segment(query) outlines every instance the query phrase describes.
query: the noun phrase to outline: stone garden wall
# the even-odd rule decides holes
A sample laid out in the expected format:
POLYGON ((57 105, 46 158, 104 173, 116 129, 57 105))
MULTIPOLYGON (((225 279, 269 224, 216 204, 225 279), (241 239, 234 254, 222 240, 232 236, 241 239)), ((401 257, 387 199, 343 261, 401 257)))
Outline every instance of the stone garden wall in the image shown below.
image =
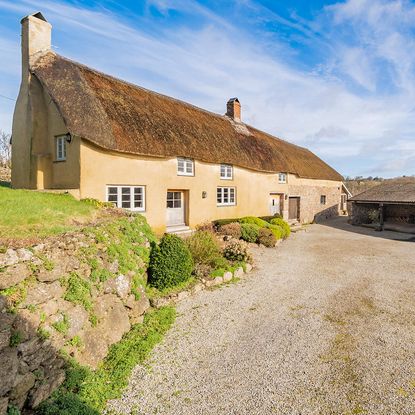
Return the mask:
POLYGON ((65 379, 64 363, 66 359, 73 357, 81 364, 95 368, 107 354, 109 346, 120 340, 124 333, 130 330, 131 325, 142 321, 143 315, 150 305, 144 290, 150 242, 152 235, 148 225, 139 218, 124 218, 114 223, 93 228, 87 228, 81 232, 67 234, 38 245, 17 249, 3 249, 0 254, 0 366, 1 370, 0 385, 0 415, 5 414, 9 405, 27 409, 34 408, 51 394, 65 379))

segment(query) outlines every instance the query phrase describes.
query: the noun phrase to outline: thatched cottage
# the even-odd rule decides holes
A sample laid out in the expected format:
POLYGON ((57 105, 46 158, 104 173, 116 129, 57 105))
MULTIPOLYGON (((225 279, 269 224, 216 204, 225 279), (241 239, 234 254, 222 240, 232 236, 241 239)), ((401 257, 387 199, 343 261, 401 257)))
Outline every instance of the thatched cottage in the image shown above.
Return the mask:
POLYGON ((68 191, 79 198, 93 198, 114 203, 118 207, 142 212, 154 228, 160 231, 184 229, 212 219, 281 213, 286 219, 310 222, 317 218, 338 214, 344 195, 341 175, 307 149, 289 143, 243 123, 240 101, 236 98, 228 100, 226 115, 216 114, 115 78, 60 56, 51 50, 51 26, 40 12, 22 19, 22 80, 14 115, 12 138, 13 159, 12 184, 14 188, 49 189, 68 191))

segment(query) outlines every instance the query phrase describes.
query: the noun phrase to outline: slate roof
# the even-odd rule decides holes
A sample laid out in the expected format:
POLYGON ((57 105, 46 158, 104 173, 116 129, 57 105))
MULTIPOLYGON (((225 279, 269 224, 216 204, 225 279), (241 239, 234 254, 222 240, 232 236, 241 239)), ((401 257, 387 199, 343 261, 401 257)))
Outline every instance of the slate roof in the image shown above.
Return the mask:
POLYGON ((350 201, 365 202, 404 203, 415 203, 415 182, 407 182, 399 183, 383 183, 357 195, 349 199, 350 201))

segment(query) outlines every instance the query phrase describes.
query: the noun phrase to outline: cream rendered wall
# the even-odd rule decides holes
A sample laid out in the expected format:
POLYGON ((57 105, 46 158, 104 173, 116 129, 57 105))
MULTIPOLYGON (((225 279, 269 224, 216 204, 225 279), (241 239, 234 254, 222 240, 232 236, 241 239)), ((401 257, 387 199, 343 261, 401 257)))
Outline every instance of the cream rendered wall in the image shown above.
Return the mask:
MULTIPOLYGON (((80 152, 81 162, 81 175, 80 194, 81 198, 89 197, 104 201, 106 197, 106 185, 146 185, 146 211, 142 212, 146 217, 151 226, 158 232, 164 231, 166 227, 166 190, 183 190, 188 191, 188 225, 193 227, 199 224, 213 219, 238 217, 249 215, 263 216, 269 214, 269 203, 270 193, 288 193, 291 185, 295 191, 310 185, 316 187, 315 194, 320 202, 320 188, 325 190, 337 188, 338 182, 321 181, 311 180, 305 181, 289 175, 287 184, 278 184, 278 175, 253 171, 234 166, 233 180, 220 180, 220 166, 212 164, 195 161, 195 176, 177 176, 177 158, 161 158, 132 156, 103 150, 82 139, 80 152), (236 186, 236 206, 217 206, 216 199, 216 190, 217 186, 236 186), (206 198, 201 198, 204 191, 208 193, 206 198)), ((288 200, 284 205, 288 207, 288 200)), ((302 210, 308 209, 305 205, 302 210)))

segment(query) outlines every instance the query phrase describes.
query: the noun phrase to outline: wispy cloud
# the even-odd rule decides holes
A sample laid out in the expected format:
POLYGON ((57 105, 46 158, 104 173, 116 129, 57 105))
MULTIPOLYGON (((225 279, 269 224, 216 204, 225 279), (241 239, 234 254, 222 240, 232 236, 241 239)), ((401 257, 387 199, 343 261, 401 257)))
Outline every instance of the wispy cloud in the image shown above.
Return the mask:
MULTIPOLYGON (((227 97, 238 96, 242 103, 244 121, 301 145, 306 145, 345 174, 413 174, 415 123, 414 113, 415 57, 410 53, 414 45, 415 13, 413 5, 405 1, 351 0, 323 8, 311 21, 294 13, 283 16, 253 0, 238 1, 226 13, 191 0, 147 0, 144 13, 119 15, 101 5, 88 8, 55 0, 42 1, 42 10, 54 26, 53 41, 57 52, 106 72, 157 91, 177 97, 218 113, 224 113, 227 97), (290 36, 280 33, 279 26, 292 31, 290 36), (302 42, 302 51, 293 45, 302 42), (315 56, 307 60, 307 54, 315 56)), ((19 78, 18 33, 10 31, 0 35, 0 59, 9 63, 1 69, 0 92, 11 87, 17 93, 19 78), (4 83, 2 70, 14 78, 4 83)), ((25 0, 12 3, 0 0, 0 9, 17 22, 18 18, 39 7, 39 1, 25 0)), ((0 106, 0 128, 12 114, 0 106)))

